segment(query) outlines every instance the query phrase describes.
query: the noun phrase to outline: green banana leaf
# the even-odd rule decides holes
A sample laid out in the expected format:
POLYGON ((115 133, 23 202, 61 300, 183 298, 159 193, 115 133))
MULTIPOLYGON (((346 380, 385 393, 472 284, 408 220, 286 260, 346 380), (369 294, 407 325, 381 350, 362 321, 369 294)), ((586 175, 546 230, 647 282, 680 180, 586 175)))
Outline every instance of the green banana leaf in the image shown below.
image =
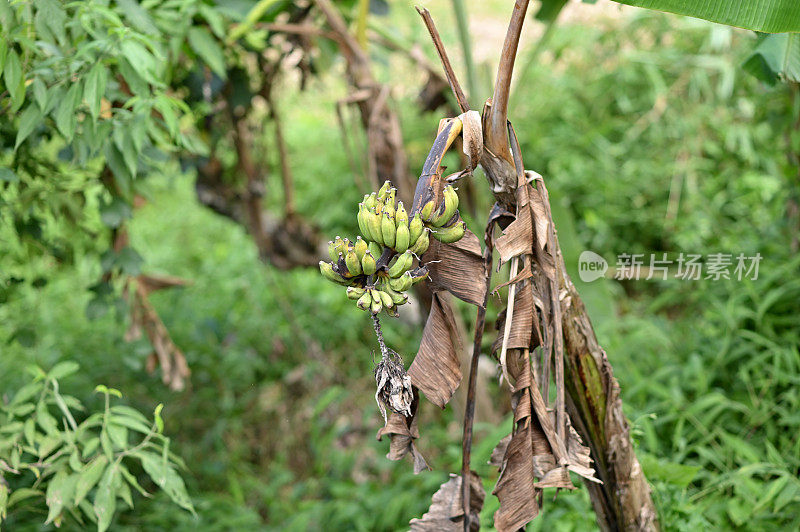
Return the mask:
POLYGON ((619 3, 694 17, 732 26, 768 33, 791 32, 800 32, 800 0, 614 0, 619 3))
POLYGON ((779 34, 762 35, 758 44, 751 55, 742 66, 745 70, 759 79, 771 85, 780 80, 796 82, 800 82, 800 34, 794 33, 783 33, 779 34))

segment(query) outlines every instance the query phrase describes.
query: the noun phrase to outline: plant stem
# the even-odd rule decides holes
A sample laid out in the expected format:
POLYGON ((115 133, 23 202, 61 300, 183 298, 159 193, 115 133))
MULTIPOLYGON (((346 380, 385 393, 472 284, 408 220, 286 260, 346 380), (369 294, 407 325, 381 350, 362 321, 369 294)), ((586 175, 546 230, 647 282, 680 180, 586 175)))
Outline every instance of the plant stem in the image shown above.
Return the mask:
POLYGON ((374 329, 377 337, 381 352, 383 358, 388 358, 389 356, 387 347, 386 347, 382 333, 380 322, 377 314, 371 314, 374 329))
POLYGON ((469 374, 467 396, 464 419, 462 446, 462 467, 461 471, 462 507, 464 514, 464 531, 468 532, 470 528, 470 474, 471 448, 472 444, 477 382, 477 370, 480 356, 483 332, 485 327, 486 309, 491 287, 492 260, 491 229, 493 222, 489 221, 486 230, 484 257, 485 278, 486 288, 483 303, 477 310, 473 347, 469 374))

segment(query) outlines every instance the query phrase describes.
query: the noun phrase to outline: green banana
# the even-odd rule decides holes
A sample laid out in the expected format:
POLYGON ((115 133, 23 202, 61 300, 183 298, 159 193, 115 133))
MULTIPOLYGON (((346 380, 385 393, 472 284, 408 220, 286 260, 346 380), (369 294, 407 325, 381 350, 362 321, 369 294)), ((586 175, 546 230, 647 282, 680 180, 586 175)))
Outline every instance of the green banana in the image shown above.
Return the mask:
POLYGON ((380 297, 375 289, 369 289, 369 293, 371 297, 371 302, 370 309, 373 314, 378 314, 381 310, 383 306, 382 302, 380 297))
POLYGON ((366 208, 364 203, 359 203, 359 208, 357 216, 357 220, 360 232, 368 240, 373 240, 371 233, 368 226, 366 208))
POLYGON ((423 230, 423 226, 422 219, 420 213, 416 213, 409 223, 409 231, 410 235, 409 240, 409 245, 412 246, 416 243, 423 230))
POLYGON ((465 235, 466 225, 463 220, 458 220, 454 225, 444 228, 439 228, 433 231, 433 237, 444 243, 452 243, 458 241, 465 235))
POLYGON ((391 296, 385 291, 381 289, 377 289, 376 291, 380 297, 382 305, 386 308, 390 308, 394 306, 394 302, 391 296))
POLYGON ((343 251, 344 245, 344 241, 338 235, 333 241, 329 241, 328 246, 328 250, 330 257, 332 261, 337 261, 339 253, 343 251))
POLYGON ((381 222, 381 233, 383 240, 383 245, 393 248, 395 244, 395 236, 396 230, 393 209, 391 213, 384 211, 381 222))
POLYGON ((392 288, 390 282, 389 284, 383 283, 382 290, 388 294, 391 298, 394 304, 400 306, 408 301, 408 295, 392 288))
POLYGON ((362 271, 361 265, 361 261, 359 260, 356 252, 354 246, 350 246, 345 255, 345 263, 348 271, 352 276, 356 276, 361 275, 362 271))
POLYGON ((397 278, 410 268, 413 262, 413 254, 409 251, 407 251, 397 257, 393 265, 389 269, 388 273, 391 278, 397 278))
POLYGON ((354 249, 356 253, 358 260, 361 261, 364 255, 368 249, 368 245, 365 240, 363 240, 359 235, 354 245, 354 249))
POLYGON ((392 210, 396 209, 395 208, 396 196, 397 189, 393 187, 388 191, 384 204, 389 204, 392 206, 392 210))
POLYGON ((399 317, 399 313, 396 307, 388 308, 384 307, 384 312, 390 317, 396 318, 399 317))
POLYGON ((429 221, 434 209, 436 205, 434 200, 431 200, 425 204, 422 208, 419 213, 423 221, 429 221))
POLYGON ((347 280, 339 274, 333 270, 333 265, 330 263, 324 261, 320 261, 319 265, 322 275, 327 279, 331 281, 336 283, 345 285, 349 284, 347 280))
POLYGON ((369 242, 368 246, 368 250, 372 253, 373 257, 377 260, 382 255, 383 251, 383 246, 378 244, 375 242, 369 242))
POLYGON ((348 299, 355 300, 359 300, 363 295, 367 291, 363 288, 351 286, 346 289, 348 299))
POLYGON ((371 305, 372 299, 369 291, 365 291, 360 297, 357 302, 357 307, 365 311, 369 310, 371 305))
POLYGON ((410 272, 412 280, 412 284, 416 284, 427 278, 429 273, 427 269, 423 267, 420 267, 410 272))
POLYGON ((429 239, 430 229, 424 228, 421 234, 417 239, 415 243, 411 246, 410 251, 414 254, 418 256, 422 255, 428 249, 429 245, 429 239))
POLYGON ((388 194, 391 187, 391 182, 387 180, 386 180, 379 190, 377 194, 377 198, 381 201, 385 200, 388 194))
POLYGON ((399 292, 403 292, 407 291, 411 287, 413 283, 413 279, 410 271, 406 271, 404 274, 396 278, 391 279, 389 282, 389 286, 395 291, 399 292))
POLYGON ((364 202, 365 210, 370 211, 374 209, 377 203, 376 193, 373 193, 369 195, 365 195, 364 202))
POLYGON ((381 232, 381 216, 373 211, 365 211, 365 219, 367 223, 368 232, 370 232, 371 240, 383 246, 383 240, 381 232))
POLYGON ((459 203, 459 199, 457 193, 452 185, 448 185, 444 188, 443 197, 444 209, 440 215, 435 217, 431 222, 432 225, 436 227, 441 227, 451 219, 457 210, 459 203))
POLYGON ((394 249, 399 253, 405 252, 408 249, 410 240, 410 234, 408 225, 398 225, 396 229, 394 249))
POLYGON ((370 275, 374 274, 377 268, 376 260, 369 249, 363 256, 361 262, 362 272, 366 275, 370 275))
POLYGON ((404 225, 408 227, 409 220, 407 212, 404 206, 402 201, 399 201, 395 211, 395 220, 397 228, 398 228, 404 225))

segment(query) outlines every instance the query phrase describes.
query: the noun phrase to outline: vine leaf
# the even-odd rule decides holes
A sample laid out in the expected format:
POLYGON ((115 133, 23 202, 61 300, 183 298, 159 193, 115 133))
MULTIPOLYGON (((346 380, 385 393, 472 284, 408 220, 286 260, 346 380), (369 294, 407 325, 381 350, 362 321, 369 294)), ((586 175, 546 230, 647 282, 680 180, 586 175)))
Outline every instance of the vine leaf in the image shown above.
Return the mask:
MULTIPOLYGON (((448 531, 459 532, 463 530, 464 513, 461 501, 462 495, 462 479, 460 475, 450 474, 450 479, 440 486, 439 490, 432 496, 432 502, 428 511, 420 518, 412 519, 410 523, 412 532, 429 532, 448 531)), ((474 471, 470 471, 469 487, 470 491, 470 529, 475 531, 479 530, 480 519, 479 515, 483 505, 485 494, 480 478, 474 471)))

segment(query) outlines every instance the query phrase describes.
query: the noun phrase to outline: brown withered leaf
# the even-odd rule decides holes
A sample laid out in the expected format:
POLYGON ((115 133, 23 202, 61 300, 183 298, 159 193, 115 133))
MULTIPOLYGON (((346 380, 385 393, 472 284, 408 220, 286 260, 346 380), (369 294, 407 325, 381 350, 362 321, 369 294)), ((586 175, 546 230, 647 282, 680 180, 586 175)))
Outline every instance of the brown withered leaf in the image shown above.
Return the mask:
MULTIPOLYGON (((518 284, 514 300, 513 320, 511 324, 507 346, 508 349, 521 348, 528 348, 532 350, 540 344, 538 330, 534 325, 535 321, 532 290, 529 282, 518 284)), ((492 353, 496 353, 503 344, 505 328, 506 308, 498 316, 496 324, 498 335, 492 346, 492 353)))
POLYGON ((392 411, 384 427, 378 430, 376 437, 380 442, 383 436, 389 436, 390 440, 389 451, 386 456, 391 460, 400 460, 407 455, 411 456, 413 461, 414 473, 417 474, 424 470, 431 469, 413 441, 420 438, 416 418, 416 413, 418 405, 418 393, 414 388, 414 398, 411 408, 410 418, 392 411))
POLYGON ((534 486, 533 452, 530 425, 528 422, 525 427, 515 432, 511 437, 506 447, 501 466, 500 476, 493 491, 500 502, 500 507, 494 515, 494 526, 499 531, 516 531, 523 527, 538 515, 539 509, 537 498, 539 491, 534 486))
POLYGON ((419 350, 408 371, 413 385, 423 392, 430 401, 443 409, 461 382, 462 376, 458 354, 461 350, 460 337, 450 303, 444 293, 437 292, 433 294, 431 308, 423 333, 419 350))
MULTIPOLYGON (((439 490, 432 496, 432 502, 430 508, 421 518, 412 519, 410 523, 410 531, 415 532, 433 532, 446 531, 461 532, 464 528, 464 514, 462 506, 462 476, 450 473, 450 479, 440 486, 439 490)), ((470 471, 469 485, 470 489, 470 530, 479 531, 480 521, 479 515, 485 498, 485 494, 480 477, 474 471, 470 471)))
POLYGON ((498 266, 511 260, 513 257, 532 253, 534 238, 531 210, 528 208, 519 207, 516 219, 504 230, 503 234, 494 239, 494 245, 500 256, 500 261, 498 266))
MULTIPOLYGON (((153 348, 153 352, 148 358, 146 367, 149 372, 153 372, 156 366, 160 366, 162 373, 162 381, 175 391, 183 390, 190 374, 190 370, 183 353, 173 342, 169 333, 149 300, 149 295, 152 290, 181 285, 186 283, 176 278, 160 278, 145 276, 136 279, 132 300, 131 317, 131 324, 125 335, 126 341, 131 341, 141 337, 141 332, 145 332, 153 348)), ((129 291, 131 283, 125 288, 129 291)))
POLYGON ((541 179, 541 175, 532 171, 526 171, 526 175, 528 182, 525 186, 518 189, 517 195, 520 208, 525 205, 529 205, 529 207, 532 211, 535 230, 536 241, 540 249, 544 249, 546 243, 550 225, 550 221, 544 199, 541 194, 530 182, 536 179, 541 179), (523 202, 519 202, 523 194, 528 194, 523 202))
POLYGON ((429 270, 429 280, 435 290, 446 290, 465 302, 480 306, 483 304, 485 289, 484 261, 480 244, 477 236, 467 229, 464 237, 455 243, 449 244, 442 243, 431 237, 429 249, 422 255, 420 262, 426 265, 429 270))

